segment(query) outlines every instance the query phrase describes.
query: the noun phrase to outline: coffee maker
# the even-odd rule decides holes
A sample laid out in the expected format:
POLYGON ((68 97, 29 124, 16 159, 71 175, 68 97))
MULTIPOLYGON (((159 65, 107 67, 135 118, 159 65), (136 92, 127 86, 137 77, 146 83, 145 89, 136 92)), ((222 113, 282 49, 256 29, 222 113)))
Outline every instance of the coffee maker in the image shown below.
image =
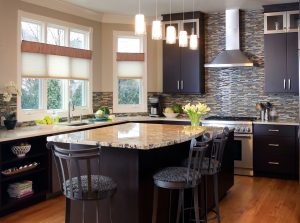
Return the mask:
POLYGON ((149 116, 152 117, 160 117, 161 115, 161 111, 160 100, 159 96, 154 95, 149 97, 150 107, 150 112, 149 116))

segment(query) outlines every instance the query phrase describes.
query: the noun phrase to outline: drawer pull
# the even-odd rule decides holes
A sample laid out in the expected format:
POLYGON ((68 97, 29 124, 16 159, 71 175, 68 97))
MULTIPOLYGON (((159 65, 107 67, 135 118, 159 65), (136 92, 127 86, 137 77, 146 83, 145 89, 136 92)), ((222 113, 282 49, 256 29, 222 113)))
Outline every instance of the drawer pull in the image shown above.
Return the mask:
POLYGON ((277 162, 268 162, 268 164, 273 165, 279 165, 281 163, 277 162))
POLYGON ((279 132, 279 130, 277 129, 270 129, 267 131, 272 132, 279 132))
POLYGON ((279 147, 279 144, 267 144, 271 147, 279 147))

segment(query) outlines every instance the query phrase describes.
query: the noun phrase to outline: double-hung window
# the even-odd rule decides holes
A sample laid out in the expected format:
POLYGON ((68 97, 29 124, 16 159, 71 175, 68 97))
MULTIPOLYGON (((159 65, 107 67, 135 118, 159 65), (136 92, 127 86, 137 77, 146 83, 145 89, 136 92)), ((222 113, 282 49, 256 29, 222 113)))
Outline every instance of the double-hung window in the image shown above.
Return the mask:
POLYGON ((22 93, 20 101, 18 105, 18 119, 23 121, 30 120, 39 119, 54 112, 60 116, 66 116, 69 102, 73 104, 75 108, 72 115, 87 114, 92 113, 92 97, 91 93, 92 69, 91 70, 92 57, 90 39, 92 30, 88 27, 84 27, 55 20, 55 21, 45 17, 40 17, 25 13, 27 14, 20 16, 21 52, 20 58, 21 76, 20 80, 22 93))
POLYGON ((147 112, 147 71, 146 48, 146 36, 135 36, 134 33, 128 32, 114 31, 113 38, 114 36, 113 69, 113 110, 115 113, 136 112, 147 112))

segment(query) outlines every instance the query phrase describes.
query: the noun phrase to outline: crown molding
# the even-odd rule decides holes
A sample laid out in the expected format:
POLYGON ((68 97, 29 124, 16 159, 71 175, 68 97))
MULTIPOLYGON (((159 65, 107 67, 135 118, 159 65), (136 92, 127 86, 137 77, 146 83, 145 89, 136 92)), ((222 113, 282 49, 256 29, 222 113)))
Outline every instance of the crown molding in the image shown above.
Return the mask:
POLYGON ((21 1, 36 5, 37 5, 55 10, 65 13, 72 14, 70 15, 78 16, 91 20, 95 21, 100 22, 102 21, 103 13, 98 12, 94 11, 66 2, 58 0, 50 0, 52 1, 46 0, 42 1, 30 0, 21 0, 21 1))

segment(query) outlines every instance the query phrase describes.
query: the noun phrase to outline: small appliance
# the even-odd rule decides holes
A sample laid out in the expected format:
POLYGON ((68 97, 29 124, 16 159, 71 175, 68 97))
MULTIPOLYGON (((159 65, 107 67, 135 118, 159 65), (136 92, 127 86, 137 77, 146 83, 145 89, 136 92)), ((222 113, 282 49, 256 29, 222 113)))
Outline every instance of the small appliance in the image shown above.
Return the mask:
POLYGON ((161 116, 161 112, 160 97, 155 95, 149 97, 150 107, 150 112, 149 116, 152 117, 157 117, 161 116))

